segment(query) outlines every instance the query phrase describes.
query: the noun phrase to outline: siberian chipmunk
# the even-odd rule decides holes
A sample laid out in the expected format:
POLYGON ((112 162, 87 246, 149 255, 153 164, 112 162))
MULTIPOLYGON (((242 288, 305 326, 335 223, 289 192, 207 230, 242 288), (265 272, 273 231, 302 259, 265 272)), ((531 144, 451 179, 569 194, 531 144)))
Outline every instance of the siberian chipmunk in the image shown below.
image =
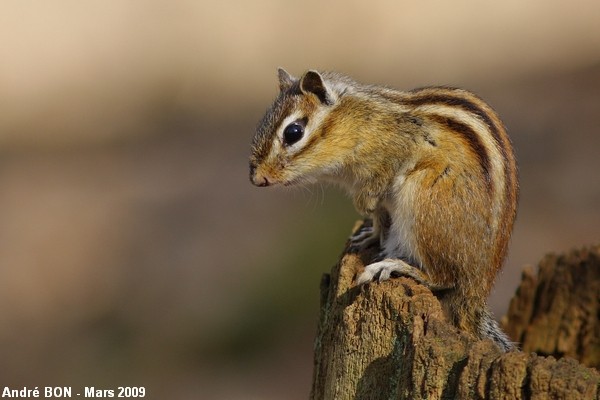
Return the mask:
POLYGON ((362 230, 350 240, 360 249, 378 242, 382 260, 370 263, 356 281, 360 285, 376 279, 381 281, 397 275, 410 277, 438 292, 445 314, 457 328, 479 338, 490 338, 506 351, 515 348, 488 312, 486 300, 505 257, 516 212, 518 189, 516 165, 511 144, 502 122, 490 106, 469 91, 446 87, 429 87, 406 91, 371 85, 363 85, 337 73, 310 71, 295 79, 283 69, 279 69, 279 94, 259 124, 253 140, 250 161, 250 181, 257 186, 286 185, 324 181, 340 184, 352 197, 356 209, 373 220, 373 227, 362 230))

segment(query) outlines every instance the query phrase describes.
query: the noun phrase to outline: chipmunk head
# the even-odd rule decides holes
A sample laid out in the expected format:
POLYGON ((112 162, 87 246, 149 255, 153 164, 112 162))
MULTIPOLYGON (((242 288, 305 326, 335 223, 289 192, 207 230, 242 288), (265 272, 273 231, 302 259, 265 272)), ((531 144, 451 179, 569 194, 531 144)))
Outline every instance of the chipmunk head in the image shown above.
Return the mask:
POLYGON ((288 185, 301 181, 309 182, 315 180, 316 175, 323 172, 322 165, 326 165, 327 145, 322 143, 325 130, 323 122, 331 110, 335 108, 340 96, 339 91, 318 72, 313 70, 308 71, 300 78, 295 78, 281 68, 278 70, 279 80, 279 94, 260 122, 252 142, 252 152, 250 158, 250 179, 253 184, 259 186, 266 186, 278 184, 288 185))

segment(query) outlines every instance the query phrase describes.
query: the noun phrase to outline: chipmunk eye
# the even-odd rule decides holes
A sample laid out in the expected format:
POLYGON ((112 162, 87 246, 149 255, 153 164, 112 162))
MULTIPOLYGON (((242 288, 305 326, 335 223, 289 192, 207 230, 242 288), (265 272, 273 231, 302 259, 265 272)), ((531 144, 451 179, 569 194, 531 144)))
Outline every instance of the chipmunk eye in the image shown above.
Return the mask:
POLYGON ((301 139, 304 133, 304 126, 297 122, 293 122, 287 126, 284 130, 283 134, 284 144, 289 146, 295 143, 301 139))

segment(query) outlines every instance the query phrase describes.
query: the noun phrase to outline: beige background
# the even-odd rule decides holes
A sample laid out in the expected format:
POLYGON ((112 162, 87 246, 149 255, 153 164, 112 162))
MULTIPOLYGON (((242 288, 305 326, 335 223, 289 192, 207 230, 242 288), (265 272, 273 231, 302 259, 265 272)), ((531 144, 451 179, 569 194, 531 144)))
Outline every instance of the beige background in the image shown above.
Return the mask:
POLYGON ((283 66, 296 75, 309 68, 339 70, 361 81, 407 88, 435 84, 463 86, 477 92, 500 112, 513 139, 520 165, 521 201, 509 258, 489 303, 500 317, 517 285, 522 265, 535 263, 544 253, 600 241, 600 3, 596 1, 505 1, 501 2, 301 1, 90 1, 63 1, 2 1, 0 13, 0 387, 59 385, 115 388, 120 385, 146 386, 151 398, 196 399, 304 399, 309 394, 320 275, 334 263, 357 214, 339 192, 318 186, 307 190, 257 189, 247 182, 247 158, 254 127, 276 92, 276 67, 283 66))

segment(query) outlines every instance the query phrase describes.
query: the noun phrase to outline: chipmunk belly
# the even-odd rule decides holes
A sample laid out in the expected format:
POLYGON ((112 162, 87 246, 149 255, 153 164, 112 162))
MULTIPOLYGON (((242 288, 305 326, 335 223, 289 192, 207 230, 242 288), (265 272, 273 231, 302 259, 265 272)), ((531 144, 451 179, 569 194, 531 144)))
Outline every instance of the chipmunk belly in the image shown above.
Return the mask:
POLYGON ((392 189, 397 195, 393 198, 388 199, 382 203, 383 208, 388 212, 391 220, 390 226, 384 241, 382 244, 383 254, 385 258, 398 258, 407 260, 415 267, 422 268, 417 245, 417 239, 415 236, 415 228, 414 198, 413 194, 415 189, 414 182, 407 180, 403 174, 396 178, 392 189))

